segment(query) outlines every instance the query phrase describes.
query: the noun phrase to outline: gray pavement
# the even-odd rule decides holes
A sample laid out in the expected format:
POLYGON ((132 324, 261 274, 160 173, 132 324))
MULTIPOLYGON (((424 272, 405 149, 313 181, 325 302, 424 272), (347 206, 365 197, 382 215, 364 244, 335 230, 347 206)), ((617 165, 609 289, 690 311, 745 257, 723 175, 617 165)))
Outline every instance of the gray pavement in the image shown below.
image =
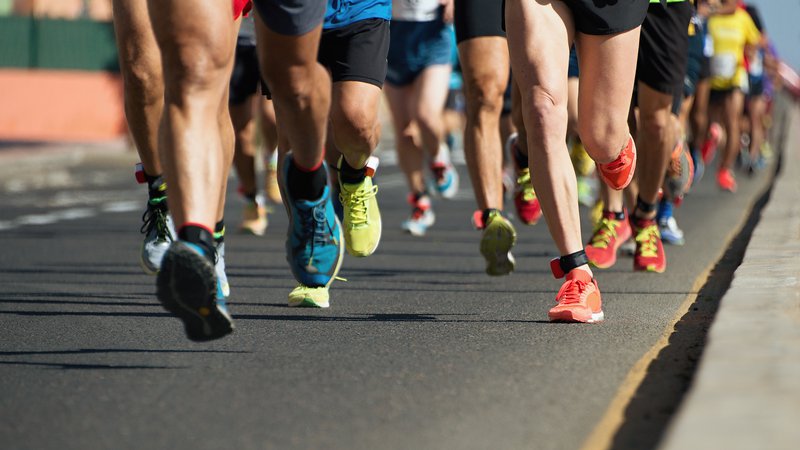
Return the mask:
MULTIPOLYGON (((560 283, 549 275, 548 260, 556 255, 543 223, 531 228, 518 225, 517 271, 509 277, 487 278, 478 249, 479 233, 470 229, 469 218, 474 207, 467 182, 455 201, 435 203, 438 222, 425 238, 413 239, 398 229, 407 212, 402 178, 396 167, 382 165, 378 180, 385 227, 379 252, 367 259, 347 258, 341 274, 350 281, 333 284, 330 310, 287 309, 286 296, 293 285, 282 251, 286 218, 277 207, 265 238, 230 233, 226 239, 236 333, 218 342, 198 346, 185 339, 179 322, 163 311, 154 298, 154 279, 143 275, 137 264, 144 191, 132 183, 134 155, 118 147, 50 155, 37 161, 0 154, 0 178, 4 181, 0 204, 0 396, 0 447, 17 449, 186 448, 484 449, 489 448, 571 449, 612 443, 617 448, 654 448, 687 387, 709 322, 736 264, 719 264, 771 178, 767 173, 741 178, 737 195, 719 193, 711 176, 703 180, 677 214, 690 242, 684 247, 668 247, 669 267, 665 275, 632 274, 630 258, 623 257, 615 267, 597 273, 605 304, 606 322, 596 325, 549 324, 545 316, 560 283), (625 410, 624 421, 596 434, 637 365, 671 332, 690 304, 690 324, 671 334, 685 340, 693 351, 675 353, 660 372, 669 380, 644 378, 625 410)), ((226 214, 232 232, 242 209, 233 184, 226 214)))
POLYGON ((785 142, 781 170, 766 206, 728 293, 723 297, 692 387, 668 433, 662 449, 796 449, 800 444, 800 306, 800 173, 800 117, 797 107, 789 107, 790 124, 785 142))

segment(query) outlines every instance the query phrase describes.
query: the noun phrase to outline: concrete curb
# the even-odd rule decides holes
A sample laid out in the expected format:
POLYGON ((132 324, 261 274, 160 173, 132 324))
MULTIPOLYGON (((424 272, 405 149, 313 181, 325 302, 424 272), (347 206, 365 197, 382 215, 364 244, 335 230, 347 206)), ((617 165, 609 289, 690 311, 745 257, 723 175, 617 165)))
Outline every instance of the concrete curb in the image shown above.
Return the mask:
POLYGON ((708 335, 708 342, 691 388, 665 436, 661 449, 796 449, 800 440, 800 306, 800 183, 800 110, 783 98, 780 112, 787 114, 787 133, 782 146, 782 169, 776 180, 769 203, 764 210, 730 288, 721 301, 719 310, 708 335))

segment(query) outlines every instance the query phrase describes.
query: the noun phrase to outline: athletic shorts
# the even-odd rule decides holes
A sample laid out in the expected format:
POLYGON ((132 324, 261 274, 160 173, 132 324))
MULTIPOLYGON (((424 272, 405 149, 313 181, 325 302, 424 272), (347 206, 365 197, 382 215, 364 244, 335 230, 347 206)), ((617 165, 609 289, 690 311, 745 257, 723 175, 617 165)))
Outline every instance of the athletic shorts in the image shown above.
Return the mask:
POLYGON ((722 103, 726 98, 736 91, 742 91, 742 88, 734 87, 736 88, 720 89, 722 90, 716 89, 711 89, 709 97, 709 103, 716 104, 722 103))
POLYGON ((451 40, 450 31, 446 25, 440 20, 425 22, 418 22, 391 20, 390 43, 388 57, 388 68, 386 82, 396 86, 405 86, 413 83, 422 71, 428 67, 435 65, 451 65, 451 40))
POLYGON ((254 0, 255 6, 261 19, 270 30, 279 34, 291 36, 299 36, 307 33, 323 23, 327 6, 327 2, 320 0, 254 0))
POLYGON ((692 3, 688 2, 680 2, 668 3, 666 7, 659 3, 649 4, 647 15, 642 27, 637 68, 637 80, 657 91, 672 95, 682 95, 684 80, 687 68, 689 41, 688 29, 693 10, 692 3))
POLYGON ((564 0, 573 14, 577 32, 591 35, 609 35, 629 31, 643 24, 647 10, 648 4, 647 0, 564 0))
POLYGON ((505 37, 506 35, 503 25, 504 15, 504 0, 455 0, 454 7, 454 21, 457 43, 470 39, 480 37, 494 36, 505 37))
POLYGON ((748 96, 755 97, 763 95, 765 91, 765 80, 763 76, 754 77, 749 75, 749 85, 748 96))
POLYGON ((233 16, 234 20, 238 19, 241 15, 247 15, 252 8, 252 0, 232 0, 233 6, 233 16))
POLYGON ((387 55, 389 51, 390 27, 390 21, 378 18, 358 21, 343 27, 323 31, 318 54, 318 61, 330 71, 333 82, 350 81, 357 81, 372 84, 382 89, 387 71, 387 55))
POLYGON ((568 78, 579 78, 579 67, 577 54, 575 46, 573 45, 570 50, 568 70, 568 78))
POLYGON ((239 105, 243 103, 251 96, 257 93, 258 87, 261 83, 261 79, 256 48, 254 45, 247 45, 237 44, 235 52, 235 59, 230 82, 230 87, 229 104, 234 105, 239 105))

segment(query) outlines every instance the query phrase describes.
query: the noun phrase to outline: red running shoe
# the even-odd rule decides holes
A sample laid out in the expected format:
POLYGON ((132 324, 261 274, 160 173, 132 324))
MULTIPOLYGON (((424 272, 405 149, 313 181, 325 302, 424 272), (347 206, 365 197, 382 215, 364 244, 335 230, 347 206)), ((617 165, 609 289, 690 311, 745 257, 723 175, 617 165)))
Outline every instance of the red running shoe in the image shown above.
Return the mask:
POLYGON ((737 183, 730 169, 720 169, 717 174, 717 182, 720 188, 723 190, 731 192, 736 192, 737 188, 737 183))
POLYGON ((631 237, 632 233, 627 214, 623 220, 617 220, 614 212, 604 212, 602 217, 596 225, 592 236, 585 249, 590 265, 599 268, 604 269, 612 267, 616 263, 617 253, 618 249, 631 237))
POLYGON ((600 292, 596 282, 585 270, 574 269, 566 275, 566 280, 557 294, 556 299, 557 305, 549 310, 548 316, 551 321, 593 323, 602 321, 604 317, 600 292))
POLYGON ((708 135, 701 148, 701 152, 704 164, 709 164, 713 159, 717 149, 722 133, 722 127, 717 123, 715 122, 709 125, 708 135))
POLYGON ((624 147, 617 158, 612 162, 605 164, 597 163, 598 173, 602 180, 611 188, 615 190, 621 190, 628 186, 632 179, 635 171, 636 163, 636 148, 633 139, 629 136, 628 144, 624 147))
POLYGON ((655 219, 634 219, 634 226, 636 249, 634 254, 633 271, 642 271, 662 273, 666 270, 666 257, 657 223, 655 219))
POLYGON ((516 173, 516 177, 514 185, 514 203, 517 214, 522 222, 527 225, 534 225, 540 220, 542 213, 540 203, 533 188, 531 180, 530 171, 528 167, 520 167, 518 163, 518 159, 516 155, 520 150, 517 145, 517 135, 516 133, 509 137, 506 143, 506 148, 514 164, 514 169, 516 173))

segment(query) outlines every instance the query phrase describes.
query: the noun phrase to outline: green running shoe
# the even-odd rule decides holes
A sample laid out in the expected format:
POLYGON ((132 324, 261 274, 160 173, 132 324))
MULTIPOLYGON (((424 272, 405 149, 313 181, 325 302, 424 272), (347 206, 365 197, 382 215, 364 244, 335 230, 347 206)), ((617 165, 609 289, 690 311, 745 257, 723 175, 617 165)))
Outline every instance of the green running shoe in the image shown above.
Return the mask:
POLYGON ((515 268, 515 260, 511 252, 516 240, 516 232, 510 221, 503 217, 500 211, 496 210, 490 210, 484 221, 482 212, 476 212, 475 221, 478 228, 483 230, 483 233, 480 244, 480 250, 487 262, 486 273, 491 276, 500 276, 510 274, 515 268), (480 223, 477 219, 477 213, 481 214, 480 223))
POLYGON ((327 286, 312 287, 306 286, 301 284, 291 291, 288 297, 288 306, 293 307, 325 308, 329 308, 329 290, 327 286))
MULTIPOLYGON (((342 183, 340 177, 340 193, 339 198, 343 207, 343 232, 347 251, 351 256, 362 257, 371 255, 378 247, 382 230, 381 217, 376 196, 379 187, 373 184, 373 176, 378 165, 378 158, 370 157, 367 163, 367 175, 361 183, 355 184, 342 183)), ((338 164, 340 168, 343 160, 341 156, 338 164)))

